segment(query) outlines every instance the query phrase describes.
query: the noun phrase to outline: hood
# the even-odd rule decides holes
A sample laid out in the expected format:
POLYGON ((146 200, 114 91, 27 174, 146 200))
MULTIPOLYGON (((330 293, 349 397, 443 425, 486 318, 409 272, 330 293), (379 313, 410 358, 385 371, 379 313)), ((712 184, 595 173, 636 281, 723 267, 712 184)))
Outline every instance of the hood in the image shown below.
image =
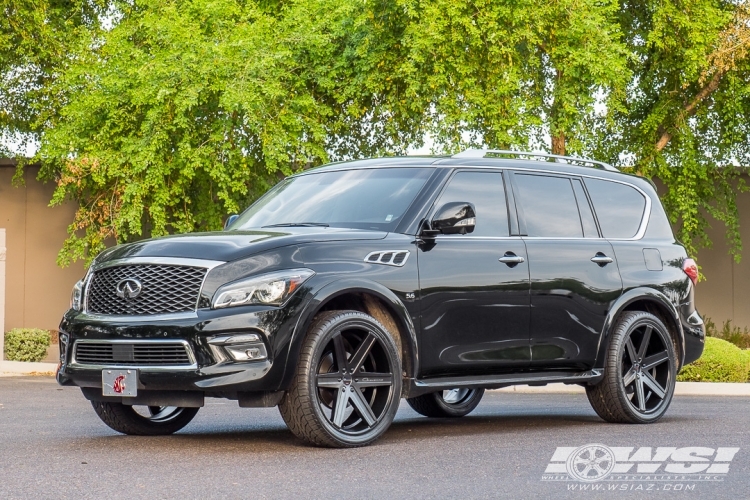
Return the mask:
POLYGON ((376 240, 385 238, 386 232, 344 228, 318 227, 298 227, 280 230, 228 231, 183 234, 150 239, 133 243, 118 245, 102 252, 96 259, 97 264, 117 259, 136 257, 167 257, 215 260, 229 262, 272 249, 285 246, 316 242, 351 240, 376 240))

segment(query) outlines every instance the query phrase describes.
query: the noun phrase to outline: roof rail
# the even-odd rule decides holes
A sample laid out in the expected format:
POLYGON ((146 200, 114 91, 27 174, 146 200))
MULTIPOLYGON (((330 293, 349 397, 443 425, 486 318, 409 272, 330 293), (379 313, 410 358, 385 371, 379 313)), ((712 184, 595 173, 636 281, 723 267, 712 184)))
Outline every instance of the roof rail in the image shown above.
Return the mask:
POLYGON ((566 162, 576 162, 586 164, 590 164, 594 166, 605 170, 618 172, 619 170, 610 164, 593 160, 568 156, 556 155, 552 154, 527 152, 506 150, 488 149, 468 149, 452 156, 452 158, 483 158, 488 154, 495 154, 513 156, 517 156, 540 157, 552 159, 558 162, 563 159, 566 162))

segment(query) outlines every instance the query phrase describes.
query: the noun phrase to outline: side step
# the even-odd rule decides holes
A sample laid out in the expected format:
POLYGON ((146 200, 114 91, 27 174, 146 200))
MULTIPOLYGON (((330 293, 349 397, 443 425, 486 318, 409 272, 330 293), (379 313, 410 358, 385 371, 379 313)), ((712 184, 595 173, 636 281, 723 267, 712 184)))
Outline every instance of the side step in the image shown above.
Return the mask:
POLYGON ((601 369, 593 369, 582 372, 556 371, 519 373, 496 375, 449 377, 444 377, 424 379, 409 379, 409 384, 407 397, 414 397, 433 392, 457 388, 478 388, 495 389, 515 385, 545 385, 549 383, 584 384, 590 384, 598 382, 604 376, 601 369))

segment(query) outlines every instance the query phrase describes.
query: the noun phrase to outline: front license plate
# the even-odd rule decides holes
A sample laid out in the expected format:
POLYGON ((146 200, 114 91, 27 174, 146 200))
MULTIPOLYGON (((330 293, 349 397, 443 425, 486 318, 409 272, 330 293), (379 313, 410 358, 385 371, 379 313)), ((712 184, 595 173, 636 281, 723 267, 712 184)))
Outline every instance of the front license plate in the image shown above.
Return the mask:
POLYGON ((116 370, 102 370, 102 392, 104 396, 127 397, 137 397, 137 389, 138 375, 137 370, 116 370))

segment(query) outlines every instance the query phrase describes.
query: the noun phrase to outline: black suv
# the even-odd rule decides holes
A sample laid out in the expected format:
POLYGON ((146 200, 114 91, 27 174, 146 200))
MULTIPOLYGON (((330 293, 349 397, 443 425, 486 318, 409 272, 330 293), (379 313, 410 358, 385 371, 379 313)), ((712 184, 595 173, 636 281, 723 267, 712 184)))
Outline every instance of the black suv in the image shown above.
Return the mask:
POLYGON ((79 386, 102 420, 119 433, 149 435, 173 433, 188 424, 208 396, 237 400, 240 407, 278 407, 292 433, 316 445, 344 447, 370 444, 389 428, 402 396, 415 411, 430 417, 461 417, 474 410, 486 389, 521 384, 563 383, 584 385, 595 412, 609 422, 642 423, 658 421, 670 404, 679 367, 700 358, 704 343, 704 323, 693 305, 697 267, 675 239, 652 182, 591 160, 501 151, 470 150, 453 156, 385 158, 331 164, 286 178, 239 216, 231 216, 223 232, 178 235, 116 246, 101 253, 73 291, 72 305, 60 324, 61 360, 57 374, 59 384, 79 386))

